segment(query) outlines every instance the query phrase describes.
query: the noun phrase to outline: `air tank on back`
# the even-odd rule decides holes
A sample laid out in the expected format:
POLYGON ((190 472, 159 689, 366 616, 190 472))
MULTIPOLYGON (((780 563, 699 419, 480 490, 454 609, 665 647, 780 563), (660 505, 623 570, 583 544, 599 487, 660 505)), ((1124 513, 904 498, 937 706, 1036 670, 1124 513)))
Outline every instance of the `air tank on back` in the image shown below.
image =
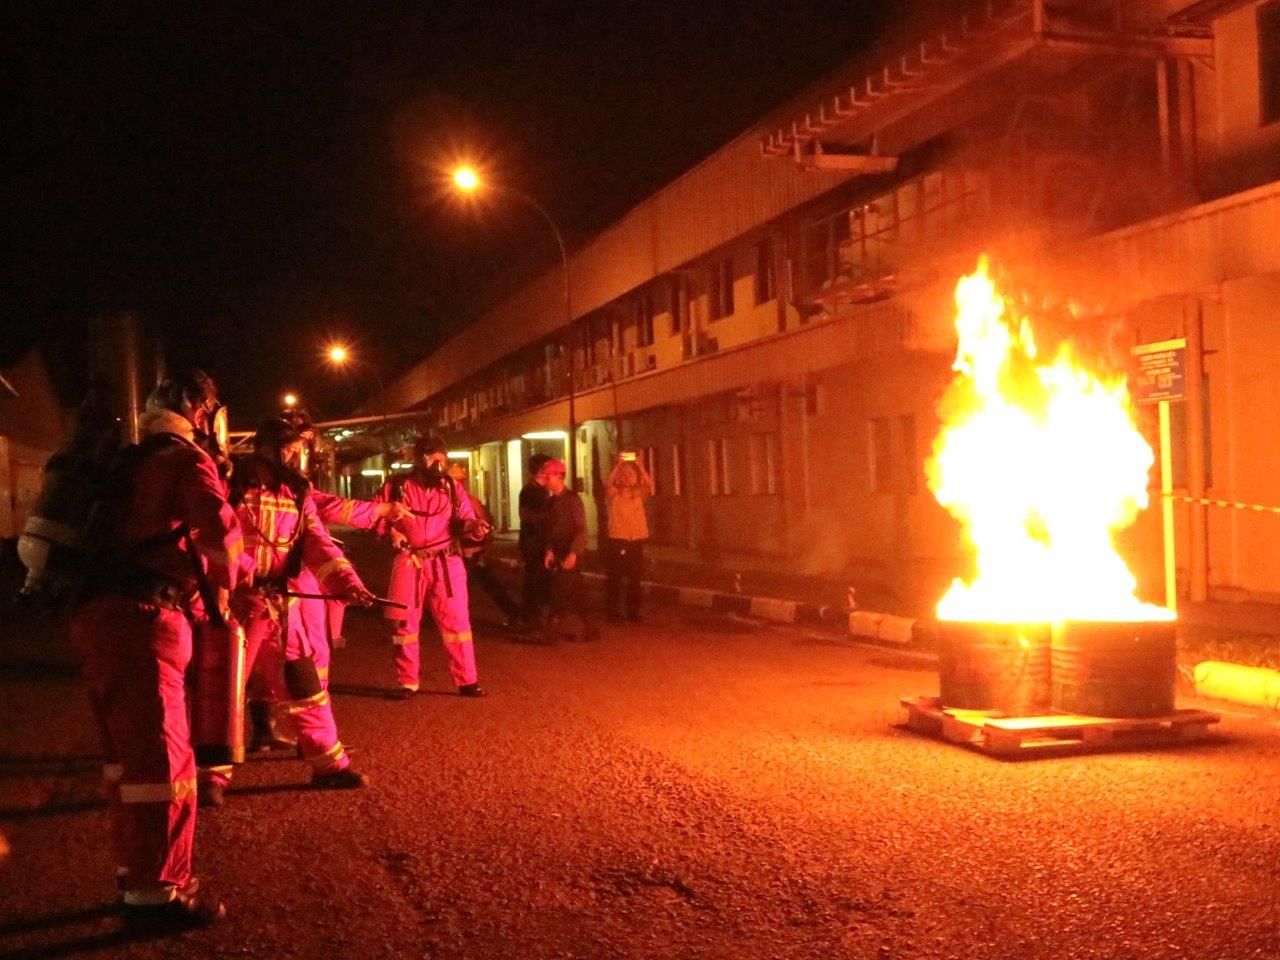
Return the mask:
POLYGON ((51 457, 45 467, 40 496, 18 540, 19 557, 28 571, 21 595, 28 600, 59 604, 72 597, 83 574, 83 533, 90 519, 106 467, 118 446, 138 440, 138 422, 147 395, 157 381, 158 349, 146 349, 137 317, 130 313, 114 313, 93 318, 89 324, 90 388, 76 415, 67 445, 51 457))

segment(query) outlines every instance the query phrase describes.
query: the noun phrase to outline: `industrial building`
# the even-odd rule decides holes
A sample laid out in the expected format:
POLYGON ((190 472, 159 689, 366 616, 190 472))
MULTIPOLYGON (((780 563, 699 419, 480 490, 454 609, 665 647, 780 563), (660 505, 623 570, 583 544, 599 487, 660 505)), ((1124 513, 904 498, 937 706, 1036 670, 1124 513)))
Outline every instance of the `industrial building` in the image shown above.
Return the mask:
MULTIPOLYGON (((1185 339, 1185 389, 1173 416, 1178 575, 1184 597, 1231 599, 1280 597, 1279 515, 1205 501, 1280 507, 1280 445, 1267 399, 1280 358, 1275 312, 1280 299, 1280 2, 1069 0, 997 0, 950 5, 947 17, 859 58, 737 137, 568 255, 569 304, 559 264, 494 307, 396 381, 366 409, 421 431, 439 432, 470 463, 475 487, 505 530, 518 527, 515 501, 531 451, 569 452, 595 525, 603 480, 621 443, 638 449, 658 483, 650 514, 654 542, 720 565, 753 563, 872 580, 903 593, 932 596, 964 566, 957 526, 928 492, 924 474, 955 349, 950 298, 955 282, 986 251, 1045 312, 1070 302, 1082 337, 1109 339, 1123 353, 1136 344, 1185 339)), ((1159 591, 1161 534, 1155 509, 1125 536, 1145 591, 1159 591)), ((402 458, 393 453, 347 463, 338 485, 348 493, 366 489, 402 458)), ((338 443, 361 440, 358 423, 338 443)))

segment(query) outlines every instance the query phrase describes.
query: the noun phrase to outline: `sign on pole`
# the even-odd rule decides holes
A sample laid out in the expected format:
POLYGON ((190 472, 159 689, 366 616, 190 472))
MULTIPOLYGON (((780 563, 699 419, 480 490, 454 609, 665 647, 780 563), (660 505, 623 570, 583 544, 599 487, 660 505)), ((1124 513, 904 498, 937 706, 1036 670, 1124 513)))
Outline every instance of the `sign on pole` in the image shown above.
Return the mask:
POLYGON ((1135 346, 1132 351, 1135 363, 1131 383, 1131 397, 1138 404, 1158 404, 1160 453, 1159 457, 1166 607, 1176 613, 1177 607, 1177 594, 1174 517, 1172 495, 1172 438, 1170 402, 1185 401, 1185 339, 1178 339, 1135 346))
POLYGON ((1141 345, 1133 347, 1134 367, 1130 391, 1135 403, 1144 404, 1173 401, 1183 401, 1185 397, 1185 339, 1176 339, 1141 345))

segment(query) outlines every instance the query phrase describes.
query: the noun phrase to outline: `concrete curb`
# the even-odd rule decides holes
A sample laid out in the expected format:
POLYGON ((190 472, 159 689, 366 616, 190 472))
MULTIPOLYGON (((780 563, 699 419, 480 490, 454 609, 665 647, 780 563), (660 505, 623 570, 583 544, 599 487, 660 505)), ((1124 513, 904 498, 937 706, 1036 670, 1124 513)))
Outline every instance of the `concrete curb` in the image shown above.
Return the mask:
POLYGON ((1196 695, 1275 711, 1280 710, 1280 671, 1219 661, 1204 661, 1194 667, 1194 680, 1196 695))
MULTIPOLYGON (((851 636, 904 647, 924 644, 932 635, 932 629, 926 622, 894 615, 867 611, 848 612, 845 608, 834 605, 822 605, 773 597, 721 592, 699 587, 683 587, 649 581, 641 581, 645 596, 651 601, 755 618, 777 623, 821 625, 844 624, 851 636)), ((604 582, 604 573, 584 570, 583 577, 598 584, 604 582)), ((498 557, 497 562, 514 570, 521 565, 516 558, 498 557)))

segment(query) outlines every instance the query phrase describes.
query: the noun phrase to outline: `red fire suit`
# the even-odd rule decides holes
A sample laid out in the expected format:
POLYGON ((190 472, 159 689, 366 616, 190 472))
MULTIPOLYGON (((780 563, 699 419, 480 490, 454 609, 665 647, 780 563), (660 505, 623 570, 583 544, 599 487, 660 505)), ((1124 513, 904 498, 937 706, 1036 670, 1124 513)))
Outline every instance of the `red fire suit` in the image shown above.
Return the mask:
POLYGON ((106 758, 104 770, 114 849, 126 902, 139 905, 165 902, 190 882, 196 815, 196 767, 189 733, 184 677, 193 649, 189 612, 200 609, 194 564, 201 563, 213 587, 233 588, 242 548, 241 532, 214 461, 192 442, 192 427, 184 417, 165 411, 148 413, 142 421, 146 454, 137 462, 115 532, 121 539, 126 561, 98 572, 70 621, 70 638, 81 659, 106 758), (195 560, 178 537, 164 535, 185 527, 198 554, 195 560))
POLYGON ((397 679, 402 688, 416 691, 419 687, 420 655, 419 633, 424 609, 430 612, 440 633, 453 682, 460 687, 478 682, 469 612, 467 578, 464 561, 454 544, 450 528, 454 516, 463 521, 476 519, 470 501, 460 489, 451 495, 453 481, 447 478, 435 483, 417 471, 387 483, 374 498, 377 503, 398 500, 415 512, 412 517, 390 524, 380 523, 379 529, 395 529, 406 541, 393 560, 388 598, 408 606, 405 611, 387 607, 386 616, 396 622, 392 633, 397 679))
POLYGON ((292 489, 283 470, 256 456, 241 467, 243 493, 236 510, 244 530, 246 554, 254 559, 254 587, 239 590, 233 598, 233 609, 246 630, 250 700, 278 701, 295 719, 302 756, 321 774, 344 769, 350 764, 338 736, 327 686, 319 674, 317 657, 328 668, 323 606, 316 604, 305 610, 298 598, 282 596, 286 592, 313 592, 317 582, 325 593, 342 593, 362 586, 358 576, 320 521, 310 490, 300 484, 292 489), (299 571, 289 570, 291 556, 298 558, 299 571))

